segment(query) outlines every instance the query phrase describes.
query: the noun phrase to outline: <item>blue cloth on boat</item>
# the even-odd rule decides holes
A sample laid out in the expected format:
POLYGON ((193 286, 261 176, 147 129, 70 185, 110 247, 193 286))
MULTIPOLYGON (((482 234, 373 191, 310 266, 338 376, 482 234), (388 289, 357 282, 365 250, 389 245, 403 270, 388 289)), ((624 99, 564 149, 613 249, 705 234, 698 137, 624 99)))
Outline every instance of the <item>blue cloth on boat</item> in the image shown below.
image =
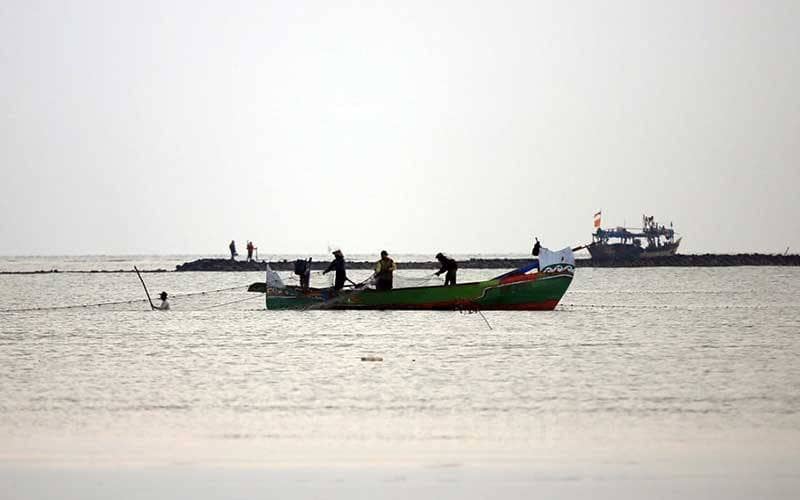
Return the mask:
POLYGON ((538 259, 536 259, 530 263, 526 265, 493 278, 494 279, 503 279, 505 278, 519 275, 524 274, 534 269, 538 269, 539 265, 538 259))

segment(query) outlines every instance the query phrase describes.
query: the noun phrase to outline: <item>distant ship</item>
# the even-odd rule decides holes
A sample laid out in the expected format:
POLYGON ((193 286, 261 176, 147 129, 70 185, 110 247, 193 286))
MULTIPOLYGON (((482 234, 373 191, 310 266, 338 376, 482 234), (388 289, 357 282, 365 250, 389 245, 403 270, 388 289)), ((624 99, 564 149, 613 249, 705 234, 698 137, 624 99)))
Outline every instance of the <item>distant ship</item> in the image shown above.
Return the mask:
POLYGON ((596 230, 592 235, 592 243, 587 246, 593 260, 602 262, 625 261, 674 255, 677 251, 682 238, 677 238, 671 222, 669 226, 659 225, 652 216, 642 215, 642 228, 634 228, 618 227, 611 229, 601 229, 601 215, 599 211, 594 218, 594 226, 596 230))

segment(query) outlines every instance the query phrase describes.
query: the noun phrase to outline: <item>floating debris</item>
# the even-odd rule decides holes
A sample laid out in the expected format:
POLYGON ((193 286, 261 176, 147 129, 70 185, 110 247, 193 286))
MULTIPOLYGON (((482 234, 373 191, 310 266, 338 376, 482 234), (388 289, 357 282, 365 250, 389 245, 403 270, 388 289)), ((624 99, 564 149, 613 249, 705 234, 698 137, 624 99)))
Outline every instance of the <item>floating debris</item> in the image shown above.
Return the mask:
POLYGON ((383 358, 379 356, 363 356, 360 358, 362 362, 379 362, 383 361, 383 358))

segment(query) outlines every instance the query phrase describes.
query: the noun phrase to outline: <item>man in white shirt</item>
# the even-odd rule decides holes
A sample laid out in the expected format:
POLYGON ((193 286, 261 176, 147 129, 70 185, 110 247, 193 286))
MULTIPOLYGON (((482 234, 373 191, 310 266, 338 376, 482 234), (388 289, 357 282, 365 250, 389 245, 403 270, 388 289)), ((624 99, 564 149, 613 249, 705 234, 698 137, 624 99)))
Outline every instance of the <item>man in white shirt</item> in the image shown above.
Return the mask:
POLYGON ((168 301, 167 300, 167 293, 163 290, 160 295, 161 303, 160 305, 156 306, 154 304, 153 309, 156 310, 166 311, 170 310, 170 306, 168 301))

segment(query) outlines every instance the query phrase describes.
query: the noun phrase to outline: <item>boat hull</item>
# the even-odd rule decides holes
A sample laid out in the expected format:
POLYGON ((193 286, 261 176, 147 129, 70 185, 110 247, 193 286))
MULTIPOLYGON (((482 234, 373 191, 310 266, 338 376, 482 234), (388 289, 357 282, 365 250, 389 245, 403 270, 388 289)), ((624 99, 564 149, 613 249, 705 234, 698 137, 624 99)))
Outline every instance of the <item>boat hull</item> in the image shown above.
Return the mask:
POLYGON ((647 258, 662 257, 671 256, 676 254, 679 245, 681 241, 680 237, 678 240, 673 243, 668 243, 656 248, 647 248, 641 253, 641 258, 647 258))
POLYGON ((642 253, 641 247, 631 244, 614 243, 612 244, 605 243, 590 245, 588 248, 593 261, 607 262, 622 261, 629 261, 639 259, 642 253))
POLYGON ((443 286, 404 288, 387 291, 365 290, 344 291, 335 296, 329 289, 311 289, 305 292, 298 288, 290 286, 280 290, 268 290, 266 304, 268 309, 279 309, 414 310, 551 310, 555 308, 571 283, 573 276, 571 266, 568 270, 520 275, 452 286, 443 286))
POLYGON ((589 251, 593 261, 607 263, 614 262, 631 261, 646 258, 661 257, 674 255, 677 251, 681 240, 679 239, 673 243, 668 243, 659 247, 651 248, 642 248, 633 244, 611 243, 594 244, 587 247, 589 251))

